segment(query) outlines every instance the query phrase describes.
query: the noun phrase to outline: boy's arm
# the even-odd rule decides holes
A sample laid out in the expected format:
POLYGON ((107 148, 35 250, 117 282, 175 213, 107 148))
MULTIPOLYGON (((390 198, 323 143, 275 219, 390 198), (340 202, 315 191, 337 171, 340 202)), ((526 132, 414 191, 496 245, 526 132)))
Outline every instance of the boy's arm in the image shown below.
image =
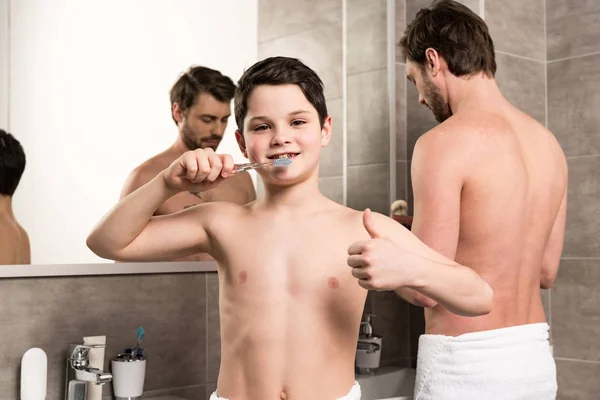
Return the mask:
POLYGON ((99 222, 87 239, 87 245, 95 253, 101 257, 121 261, 135 261, 166 260, 180 257, 199 252, 210 252, 210 240, 206 229, 210 216, 220 205, 216 203, 193 207, 174 214, 152 217, 155 210, 169 198, 182 190, 200 191, 209 189, 227 176, 233 168, 233 160, 228 156, 218 156, 211 151, 197 150, 184 154, 168 168, 149 182, 125 197, 99 222))

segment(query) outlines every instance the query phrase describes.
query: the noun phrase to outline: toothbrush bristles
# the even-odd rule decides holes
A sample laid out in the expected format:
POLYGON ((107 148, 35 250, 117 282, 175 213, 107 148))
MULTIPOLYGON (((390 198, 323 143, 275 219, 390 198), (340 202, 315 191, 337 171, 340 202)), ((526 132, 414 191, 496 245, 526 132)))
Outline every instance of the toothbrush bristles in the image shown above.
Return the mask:
POLYGON ((281 167, 288 166, 292 163, 292 159, 288 157, 284 157, 286 158, 281 158, 274 160, 273 165, 273 166, 277 167, 281 167))

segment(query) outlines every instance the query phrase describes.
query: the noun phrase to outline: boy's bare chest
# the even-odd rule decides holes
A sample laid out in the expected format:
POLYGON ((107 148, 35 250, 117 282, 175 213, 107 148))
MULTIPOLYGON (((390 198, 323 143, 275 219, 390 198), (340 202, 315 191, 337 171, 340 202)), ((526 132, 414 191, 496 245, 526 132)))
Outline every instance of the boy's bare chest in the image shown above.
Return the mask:
POLYGON ((234 280, 241 284, 256 280, 264 284, 281 285, 291 289, 301 290, 313 288, 335 289, 350 284, 354 279, 351 274, 351 268, 347 265, 348 249, 351 244, 345 234, 340 234, 325 226, 312 226, 301 228, 297 226, 278 226, 274 224, 267 230, 268 225, 263 225, 261 229, 255 230, 245 237, 235 234, 237 241, 226 247, 226 255, 228 274, 234 280))

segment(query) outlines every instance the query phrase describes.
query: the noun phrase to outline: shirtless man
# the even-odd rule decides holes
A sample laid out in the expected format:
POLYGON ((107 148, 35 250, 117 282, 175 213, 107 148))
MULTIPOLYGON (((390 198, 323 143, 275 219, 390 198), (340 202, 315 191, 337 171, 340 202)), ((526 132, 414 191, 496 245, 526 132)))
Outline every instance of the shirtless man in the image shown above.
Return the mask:
MULTIPOLYGON (((458 263, 472 267, 495 290, 492 313, 469 319, 453 314, 440 303, 408 288, 398 288, 397 293, 411 303, 425 307, 426 333, 420 337, 415 400, 474 399, 496 400, 523 399, 539 400, 554 399, 556 395, 556 370, 548 342, 548 327, 541 300, 540 288, 550 288, 556 276, 562 250, 566 215, 567 169, 565 156, 553 135, 539 123, 514 107, 502 96, 494 79, 496 68, 493 43, 485 23, 465 6, 452 1, 441 1, 419 12, 407 29, 400 43, 407 60, 407 77, 418 88, 420 103, 428 107, 441 124, 424 134, 415 145, 411 172, 414 192, 414 216, 412 232, 428 245, 458 263)), ((393 279, 392 271, 397 262, 390 252, 380 256, 381 273, 373 273, 381 280, 393 279)))
POLYGON ((0 130, 0 265, 19 264, 30 264, 30 245, 27 233, 17 221, 13 213, 12 206, 12 199, 25 168, 26 162, 26 158, 22 147, 17 139, 12 135, 3 130, 0 130))
MULTIPOLYGON (((164 151, 141 164, 129 176, 121 192, 121 199, 158 175, 185 152, 191 150, 208 148, 216 150, 224 134, 231 112, 230 104, 234 94, 235 86, 231 79, 223 75, 218 71, 200 66, 191 68, 179 78, 170 91, 171 109, 172 117, 178 128, 178 135, 174 144, 164 151)), ((246 171, 229 179, 216 189, 199 193, 182 192, 169 199, 155 210, 155 215, 164 215, 174 213, 194 205, 206 202, 228 201, 243 205, 255 200, 256 196, 250 175, 246 171)), ((212 258, 205 254, 194 254, 180 259, 190 261, 209 260, 212 258)))
POLYGON ((203 204, 166 216, 152 217, 153 209, 180 191, 204 191, 229 180, 234 167, 231 156, 215 154, 211 149, 199 149, 185 153, 151 181, 123 199, 97 224, 86 243, 100 257, 121 260, 167 259, 205 251, 216 259, 219 269, 222 351, 218 388, 210 399, 251 400, 294 399, 328 400, 360 398, 360 387, 354 381, 354 362, 360 321, 367 292, 361 286, 369 283, 368 268, 347 268, 348 251, 351 259, 369 256, 369 247, 358 244, 349 250, 350 242, 369 239, 368 229, 411 249, 398 255, 404 262, 401 286, 415 287, 448 307, 469 315, 488 313, 492 300, 492 290, 476 273, 432 251, 401 225, 382 215, 359 212, 330 201, 318 189, 318 172, 321 148, 328 144, 331 134, 331 118, 327 112, 321 79, 312 70, 296 59, 275 56, 262 61, 249 68, 239 80, 235 101, 238 143, 245 156, 252 162, 269 162, 285 154, 293 159, 289 167, 266 167, 258 170, 264 183, 265 197, 245 206, 224 202, 203 204), (359 286, 351 271, 363 274, 359 286))

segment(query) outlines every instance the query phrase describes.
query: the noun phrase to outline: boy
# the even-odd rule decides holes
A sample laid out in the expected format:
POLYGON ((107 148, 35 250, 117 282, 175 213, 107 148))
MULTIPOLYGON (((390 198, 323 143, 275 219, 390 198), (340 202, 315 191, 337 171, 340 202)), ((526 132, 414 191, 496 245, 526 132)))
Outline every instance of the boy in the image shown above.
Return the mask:
MULTIPOLYGON (((123 261, 168 259, 196 252, 208 252, 219 264, 222 354, 218 388, 211 400, 311 399, 315 400, 360 399, 360 388, 354 381, 354 361, 360 321, 367 292, 360 286, 377 285, 369 280, 368 251, 371 242, 351 243, 370 239, 360 213, 329 200, 318 190, 318 172, 320 149, 328 144, 331 134, 331 118, 327 113, 321 80, 312 70, 296 59, 275 57, 256 63, 239 80, 235 98, 236 135, 241 151, 252 162, 269 162, 281 156, 292 157, 292 164, 286 167, 268 167, 257 170, 264 182, 265 197, 245 206, 229 203, 202 204, 168 216, 151 217, 154 209, 178 192, 208 190, 232 175, 234 168, 232 157, 200 149, 185 153, 160 175, 125 198, 100 222, 88 239, 88 246, 99 256, 123 261)), ((400 255, 408 260, 395 285, 416 287, 424 293, 467 314, 489 312, 491 293, 488 285, 468 268, 456 265, 428 248, 401 226, 387 217, 365 213, 365 223, 374 236, 374 230, 413 251, 400 255), (442 263, 453 265, 451 278, 444 273, 444 280, 458 282, 453 293, 438 293, 437 283, 428 280, 442 263)), ((387 239, 378 238, 377 243, 385 243, 387 239)))

